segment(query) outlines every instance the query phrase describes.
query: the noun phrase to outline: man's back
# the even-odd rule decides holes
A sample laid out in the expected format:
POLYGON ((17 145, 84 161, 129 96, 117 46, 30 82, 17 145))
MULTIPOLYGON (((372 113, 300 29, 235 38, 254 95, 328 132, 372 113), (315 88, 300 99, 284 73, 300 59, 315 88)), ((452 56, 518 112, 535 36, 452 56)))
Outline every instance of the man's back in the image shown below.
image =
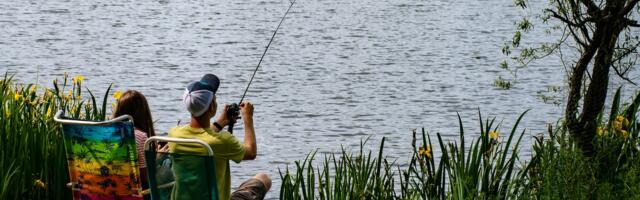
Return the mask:
MULTIPOLYGON (((209 128, 194 128, 188 125, 175 127, 169 131, 169 136, 177 138, 199 139, 212 146, 214 154, 215 168, 215 173, 220 200, 225 200, 230 199, 231 182, 230 179, 229 160, 233 160, 234 162, 239 163, 243 159, 245 152, 244 148, 235 137, 226 131, 216 132, 209 128)), ((206 155, 207 150, 204 147, 185 144, 171 144, 170 142, 169 146, 171 153, 178 153, 202 155, 206 155)), ((174 196, 178 199, 183 199, 181 195, 182 191, 187 192, 186 187, 190 186, 182 186, 178 185, 174 191, 174 196)), ((183 168, 179 169, 181 171, 175 171, 177 179, 181 175, 180 173, 188 174, 190 169, 188 165, 183 168)), ((187 195, 195 195, 193 194, 184 194, 187 195)))

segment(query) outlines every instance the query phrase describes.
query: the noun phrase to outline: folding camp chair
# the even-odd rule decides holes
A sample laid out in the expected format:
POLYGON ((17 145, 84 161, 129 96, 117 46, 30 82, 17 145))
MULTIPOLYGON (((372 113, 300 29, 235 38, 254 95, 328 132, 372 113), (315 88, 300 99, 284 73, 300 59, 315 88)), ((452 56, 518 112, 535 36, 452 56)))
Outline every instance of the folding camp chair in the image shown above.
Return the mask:
POLYGON ((108 121, 88 121, 64 118, 63 111, 58 111, 53 119, 62 124, 70 179, 70 184, 74 199, 92 200, 103 199, 142 200, 140 177, 136 149, 133 121, 127 114, 108 121))
POLYGON ((152 136, 145 143, 145 158, 148 166, 163 166, 156 163, 163 160, 158 158, 168 154, 175 179, 174 182, 161 181, 157 170, 162 168, 158 167, 148 167, 149 187, 151 194, 151 198, 155 200, 177 199, 184 200, 194 199, 201 200, 218 200, 218 195, 215 171, 215 162, 213 156, 213 151, 207 143, 197 139, 186 139, 157 136, 152 136), (202 155, 180 152, 157 152, 153 144, 159 142, 164 142, 197 147, 201 146, 207 150, 207 155, 202 155), (165 188, 172 186, 172 190, 168 193, 165 188))

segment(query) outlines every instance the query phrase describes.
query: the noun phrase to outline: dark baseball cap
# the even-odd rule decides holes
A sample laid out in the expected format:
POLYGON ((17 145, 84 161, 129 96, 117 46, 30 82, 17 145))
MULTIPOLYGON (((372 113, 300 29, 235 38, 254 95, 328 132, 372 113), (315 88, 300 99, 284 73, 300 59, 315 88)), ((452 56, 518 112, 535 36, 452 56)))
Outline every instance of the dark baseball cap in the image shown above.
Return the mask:
POLYGON ((220 81, 219 79, 216 75, 210 74, 205 74, 201 79, 201 80, 193 82, 188 85, 186 89, 190 92, 201 90, 207 90, 213 92, 215 95, 220 85, 220 81))

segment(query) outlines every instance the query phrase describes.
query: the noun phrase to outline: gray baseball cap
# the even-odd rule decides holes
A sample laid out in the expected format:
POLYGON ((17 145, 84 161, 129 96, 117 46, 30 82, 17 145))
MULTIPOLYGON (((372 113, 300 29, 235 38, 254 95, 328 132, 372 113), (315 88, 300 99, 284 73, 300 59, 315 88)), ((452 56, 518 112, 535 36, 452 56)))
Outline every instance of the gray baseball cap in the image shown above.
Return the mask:
POLYGON ((195 81, 188 84, 185 90, 183 97, 183 102, 187 109, 193 116, 197 117, 202 115, 208 110, 219 87, 220 81, 218 77, 212 74, 205 74, 199 81, 195 81))

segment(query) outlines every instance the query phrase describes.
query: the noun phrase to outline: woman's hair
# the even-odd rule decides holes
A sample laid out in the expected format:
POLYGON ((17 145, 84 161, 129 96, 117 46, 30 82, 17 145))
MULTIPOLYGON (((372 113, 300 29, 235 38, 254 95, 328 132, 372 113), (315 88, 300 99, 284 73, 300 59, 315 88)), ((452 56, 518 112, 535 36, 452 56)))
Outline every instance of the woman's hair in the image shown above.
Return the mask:
POLYGON ((147 133, 147 137, 155 136, 155 134, 153 126, 153 122, 148 104, 146 99, 144 95, 137 91, 133 90, 127 90, 118 100, 117 105, 114 114, 114 118, 123 115, 130 115, 133 119, 135 128, 147 133))

